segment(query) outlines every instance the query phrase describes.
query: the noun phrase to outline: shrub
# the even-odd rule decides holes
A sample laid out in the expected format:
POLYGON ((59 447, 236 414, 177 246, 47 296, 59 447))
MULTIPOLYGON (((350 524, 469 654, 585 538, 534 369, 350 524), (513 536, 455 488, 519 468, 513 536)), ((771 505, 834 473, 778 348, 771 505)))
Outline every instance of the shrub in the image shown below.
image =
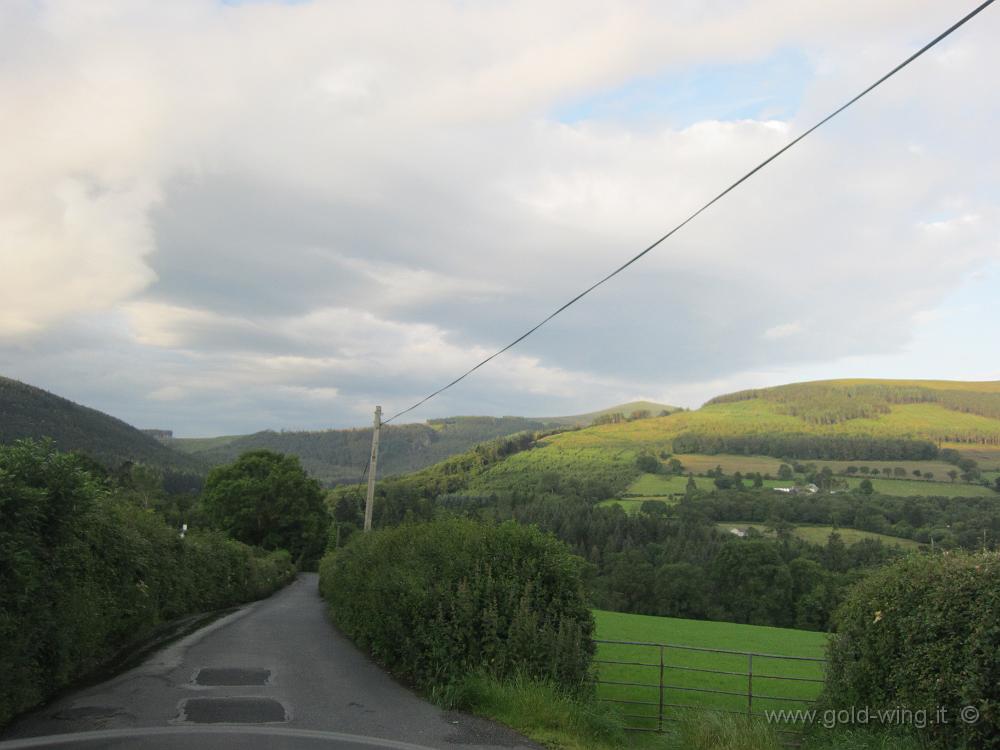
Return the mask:
POLYGON ((320 590, 328 600, 334 620, 345 633, 390 670, 424 688, 440 688, 478 669, 497 677, 514 676, 552 680, 565 687, 576 688, 587 682, 593 651, 593 619, 585 599, 581 575, 584 562, 570 553, 564 544, 532 527, 509 523, 493 527, 462 519, 446 519, 423 524, 406 525, 353 536, 348 545, 324 558, 320 571, 320 590))
POLYGON ((147 635, 155 624, 184 614, 220 608, 266 595, 287 581, 295 573, 287 552, 265 553, 216 534, 190 535, 185 540, 155 515, 124 502, 86 471, 79 457, 56 452, 51 445, 27 441, 0 448, 0 621, 0 726, 113 656, 120 649, 147 635))
POLYGON ((934 717, 939 707, 946 709, 948 724, 928 722, 928 736, 941 747, 1000 748, 1000 555, 989 553, 907 557, 867 577, 853 589, 836 615, 838 634, 832 639, 825 700, 838 709, 853 706, 881 709, 904 707, 934 717), (973 705, 979 721, 967 724, 960 719, 960 710, 973 705))

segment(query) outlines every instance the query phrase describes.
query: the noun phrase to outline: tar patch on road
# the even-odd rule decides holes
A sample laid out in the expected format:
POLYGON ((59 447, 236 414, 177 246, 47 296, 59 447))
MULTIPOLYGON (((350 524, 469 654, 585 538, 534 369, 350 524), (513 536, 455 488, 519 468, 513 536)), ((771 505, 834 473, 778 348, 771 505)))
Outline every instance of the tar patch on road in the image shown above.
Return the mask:
POLYGON ((180 720, 193 723, 247 723, 251 724, 284 722, 288 720, 286 710, 280 702, 269 698, 241 697, 229 697, 225 698, 192 698, 184 700, 180 707, 180 720))
POLYGON ((270 670, 253 668, 201 668, 195 677, 194 682, 199 685, 210 686, 262 686, 268 684, 271 674, 270 670))

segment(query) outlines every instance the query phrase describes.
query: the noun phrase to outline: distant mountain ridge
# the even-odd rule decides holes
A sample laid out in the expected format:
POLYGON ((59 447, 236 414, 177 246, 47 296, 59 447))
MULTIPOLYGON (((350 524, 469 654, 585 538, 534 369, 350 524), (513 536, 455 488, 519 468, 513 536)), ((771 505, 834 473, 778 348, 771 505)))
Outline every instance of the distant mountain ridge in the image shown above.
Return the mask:
MULTIPOLYGON (((476 444, 522 432, 539 432, 589 424, 603 415, 620 413, 626 418, 639 412, 648 417, 663 412, 677 411, 677 407, 643 401, 629 403, 592 413, 565 417, 524 418, 516 417, 461 416, 426 420, 425 424, 386 425, 381 432, 378 476, 388 476, 416 471, 467 450, 476 444)), ((371 428, 316 431, 263 431, 249 435, 191 439, 177 438, 166 440, 165 444, 196 457, 206 464, 217 465, 230 462, 247 450, 264 449, 297 455, 309 473, 326 484, 357 482, 368 460, 371 441, 371 428)))
POLYGON ((116 418, 25 383, 0 376, 0 443, 9 443, 23 438, 52 439, 60 450, 84 453, 109 468, 116 468, 126 462, 140 462, 166 470, 187 473, 204 473, 205 468, 197 459, 171 449, 152 437, 116 418))
MULTIPOLYGON (((264 431, 253 434, 190 439, 173 437, 170 429, 140 430, 117 418, 24 383, 0 376, 0 444, 26 438, 52 438, 60 450, 82 452, 113 470, 125 462, 144 463, 170 473, 205 475, 212 466, 231 462, 246 450, 267 449, 298 456, 309 473, 327 485, 357 481, 367 462, 371 440, 371 428, 318 431, 264 431)), ((424 424, 389 425, 383 428, 378 475, 387 476, 418 470, 465 451, 479 443, 525 431, 540 432, 583 425, 604 414, 647 412, 674 411, 676 407, 648 402, 635 402, 588 414, 548 418, 500 417, 453 417, 429 420, 424 424)))

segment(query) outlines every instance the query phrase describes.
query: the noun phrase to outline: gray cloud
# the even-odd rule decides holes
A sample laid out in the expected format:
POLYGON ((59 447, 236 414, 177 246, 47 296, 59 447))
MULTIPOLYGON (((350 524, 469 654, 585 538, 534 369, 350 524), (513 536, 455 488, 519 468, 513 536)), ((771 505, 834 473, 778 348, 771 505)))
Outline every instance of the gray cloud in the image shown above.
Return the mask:
MULTIPOLYGON (((17 102, 16 117, 0 122, 0 138, 22 148, 0 159, 0 369, 141 424, 196 434, 363 423, 373 402, 400 409, 486 356, 654 239, 718 189, 944 25, 954 11, 931 2, 845 3, 804 12, 784 2, 654 5, 522 4, 464 10, 429 4, 391 8, 397 24, 384 24, 387 6, 334 4, 221 6, 188 0, 164 4, 11 4, 0 11, 0 40, 20 39, 0 66, 0 93, 17 102), (806 51, 816 69, 793 122, 701 122, 679 131, 650 121, 555 123, 548 114, 570 98, 692 65, 751 62, 789 45, 806 51)), ((904 351, 919 320, 975 271, 999 260, 996 126, 1000 104, 977 72, 996 68, 997 14, 985 14, 975 26, 779 161, 665 245, 415 418, 458 412, 553 414, 640 396, 694 399, 771 372, 904 351)))

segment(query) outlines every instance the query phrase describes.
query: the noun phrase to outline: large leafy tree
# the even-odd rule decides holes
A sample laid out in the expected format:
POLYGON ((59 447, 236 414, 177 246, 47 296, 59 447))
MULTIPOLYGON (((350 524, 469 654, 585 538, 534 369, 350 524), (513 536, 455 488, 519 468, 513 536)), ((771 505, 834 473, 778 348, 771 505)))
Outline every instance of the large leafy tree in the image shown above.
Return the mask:
POLYGON ((213 469, 207 479, 204 494, 205 508, 212 519, 229 534, 240 541, 268 549, 287 549, 300 567, 311 567, 323 551, 329 519, 320 484, 305 473, 297 458, 265 450, 246 452, 234 463, 213 469))

